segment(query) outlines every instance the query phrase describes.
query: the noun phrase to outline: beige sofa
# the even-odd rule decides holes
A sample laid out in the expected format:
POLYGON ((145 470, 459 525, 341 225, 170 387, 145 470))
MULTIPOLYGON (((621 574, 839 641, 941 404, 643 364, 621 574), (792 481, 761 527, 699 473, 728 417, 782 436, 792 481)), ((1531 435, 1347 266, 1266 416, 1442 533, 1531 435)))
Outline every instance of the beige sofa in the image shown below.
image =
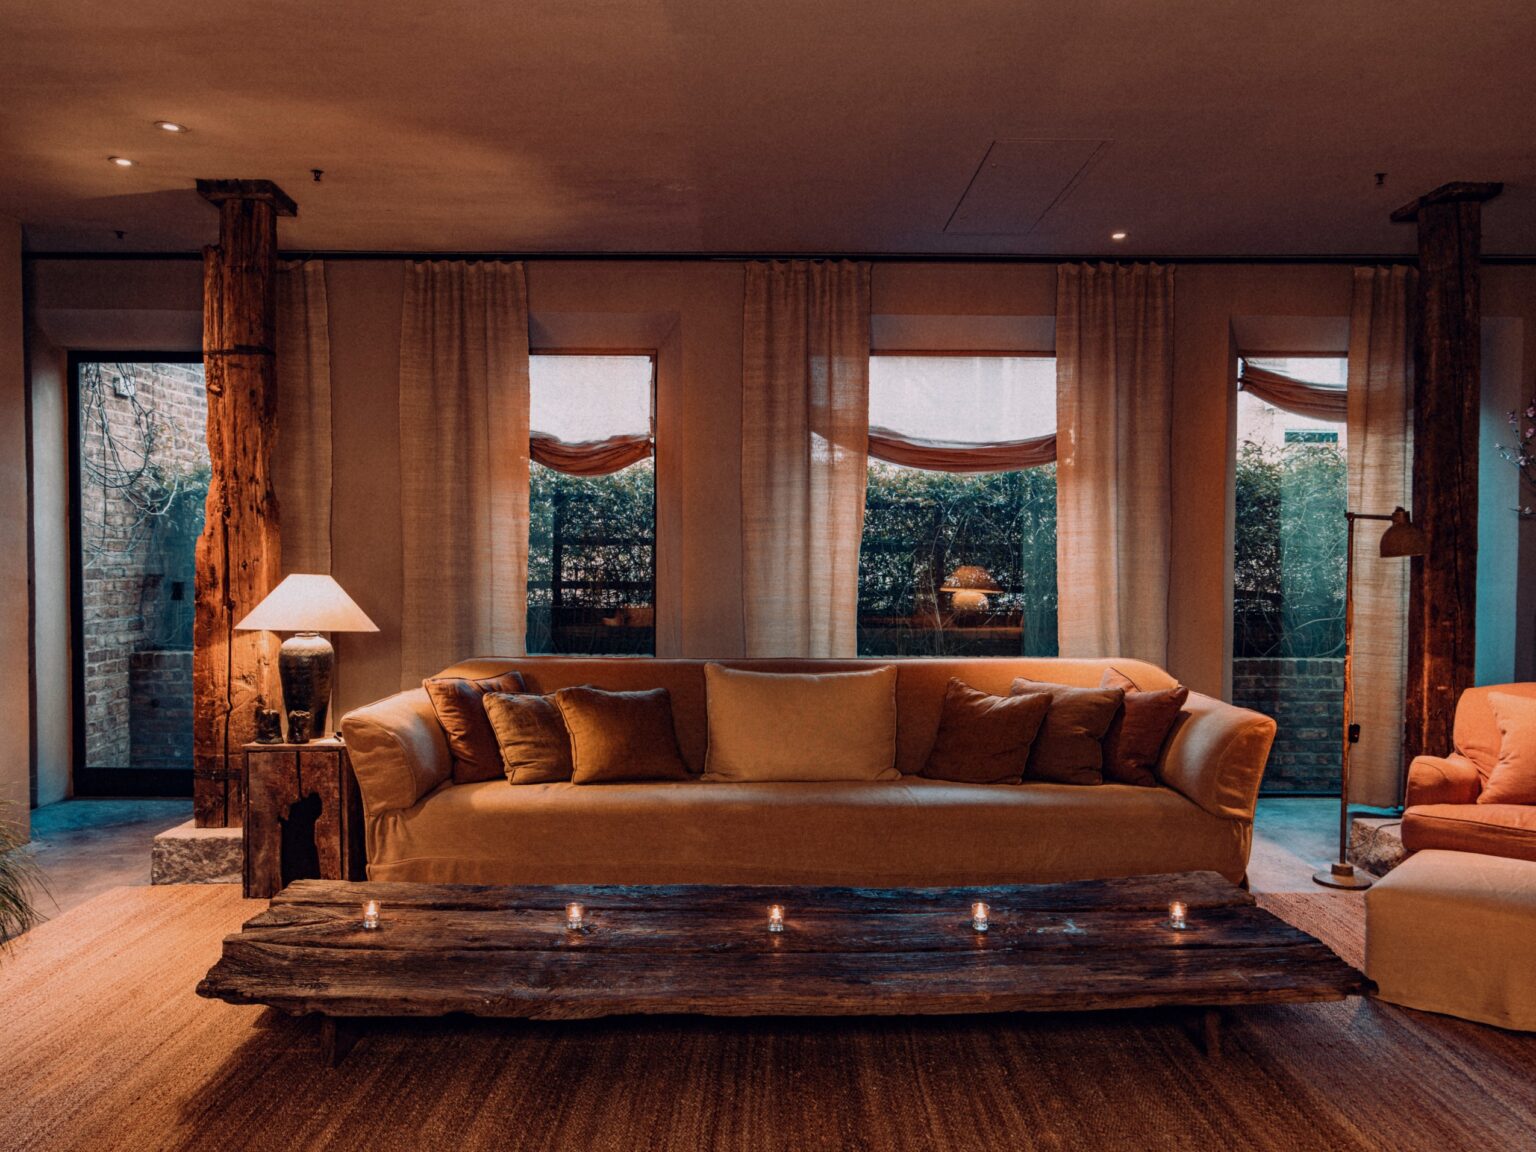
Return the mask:
MULTIPOLYGON (((890 783, 663 783, 510 785, 506 780, 452 784, 448 747, 425 691, 409 690, 348 713, 341 725, 364 803, 369 877, 378 880, 481 883, 736 883, 928 886, 1057 881, 1188 870, 1214 870, 1239 883, 1246 873, 1256 795, 1276 727, 1271 718, 1192 693, 1158 767, 1164 786, 962 785, 918 777, 935 737, 946 686, 952 676, 984 691, 1006 695, 1015 676, 1096 687, 1106 667, 1115 666, 1146 690, 1174 685, 1166 671, 1133 660, 1020 659, 888 660, 897 666, 897 764, 903 778, 890 783)), ((585 684, 611 690, 664 687, 670 691, 680 751, 695 774, 702 771, 707 744, 703 661, 621 658, 528 657, 467 660, 444 673, 479 677, 516 669, 536 693, 585 684)), ((756 671, 815 672, 868 669, 872 661, 742 660, 723 663, 756 671)))

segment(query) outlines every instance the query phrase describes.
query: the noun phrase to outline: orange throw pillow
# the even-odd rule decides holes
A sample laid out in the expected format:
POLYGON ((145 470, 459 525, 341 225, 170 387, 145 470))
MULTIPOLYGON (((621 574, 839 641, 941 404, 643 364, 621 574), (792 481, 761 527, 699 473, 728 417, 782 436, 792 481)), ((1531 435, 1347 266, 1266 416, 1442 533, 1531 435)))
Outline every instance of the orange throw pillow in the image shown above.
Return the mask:
POLYGON ((1105 669, 1100 687, 1121 689, 1125 693, 1123 706, 1105 735, 1103 773, 1105 780, 1142 786, 1156 786, 1159 782, 1154 770, 1169 735, 1189 694, 1188 689, 1181 685, 1171 689, 1141 691, 1132 680, 1115 669, 1105 669))
POLYGON ((1490 693, 1489 698, 1501 737, 1498 761, 1478 797, 1479 804, 1513 804, 1536 805, 1536 698, 1521 697, 1503 693, 1490 693))
POLYGON ((1068 784, 1095 785, 1103 782, 1103 755, 1101 741, 1121 706, 1125 694, 1119 689, 1092 689, 1032 681, 1021 677, 1012 682, 1011 695, 1047 695, 1051 703, 1031 749, 1025 778, 1068 784))
POLYGON ((484 697, 484 706, 500 746, 504 770, 512 785, 551 783, 569 781, 573 771, 570 738, 561 712, 551 696, 524 694, 487 693, 484 697))
POLYGON ((430 697, 452 754, 452 777, 455 784, 497 779, 503 775, 502 758, 495 734, 483 706, 483 698, 486 692, 521 693, 525 687, 523 679, 516 671, 483 678, 437 677, 424 680, 422 685, 430 697))
POLYGON ((572 782, 578 784, 692 779, 677 744, 669 693, 666 689, 610 692, 587 686, 560 689, 554 696, 570 735, 573 765, 572 782))
POLYGON ((977 784, 1016 784, 1022 781, 1030 750, 1051 702, 1044 694, 1001 696, 988 695, 952 677, 947 687, 938 734, 921 775, 926 778, 977 784))

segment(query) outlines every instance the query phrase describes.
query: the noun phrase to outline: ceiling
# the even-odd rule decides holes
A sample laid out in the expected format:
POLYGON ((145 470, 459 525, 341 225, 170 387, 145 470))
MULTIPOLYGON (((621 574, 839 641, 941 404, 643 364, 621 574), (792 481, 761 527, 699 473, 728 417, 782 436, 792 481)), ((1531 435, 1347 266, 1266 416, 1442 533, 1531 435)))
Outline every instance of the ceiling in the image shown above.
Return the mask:
POLYGON ((1492 254, 1536 255, 1535 6, 1503 0, 1287 0, 777 0, 444 0, 279 0, 239 6, 198 0, 0 0, 0 213, 22 220, 31 250, 191 250, 215 238, 215 213, 191 191, 195 178, 266 178, 278 182, 301 206, 279 233, 285 249, 550 252, 805 252, 1222 256, 1399 254, 1413 251, 1413 227, 1389 223, 1389 211, 1448 180, 1504 180, 1506 192, 1485 209, 1485 249, 1492 254), (181 138, 152 127, 159 118, 190 126, 181 138), (124 170, 106 162, 115 153, 138 161, 124 170))

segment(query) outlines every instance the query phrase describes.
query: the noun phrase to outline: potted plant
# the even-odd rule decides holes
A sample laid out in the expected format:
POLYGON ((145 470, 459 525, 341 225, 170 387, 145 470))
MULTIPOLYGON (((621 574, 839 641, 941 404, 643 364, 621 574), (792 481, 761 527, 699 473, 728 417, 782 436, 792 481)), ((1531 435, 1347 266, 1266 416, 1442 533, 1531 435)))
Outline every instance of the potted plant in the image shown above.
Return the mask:
POLYGON ((33 892, 44 888, 41 872, 17 826, 7 818, 7 805, 0 802, 0 951, 6 949, 14 938, 29 929, 42 919, 33 902, 33 892))

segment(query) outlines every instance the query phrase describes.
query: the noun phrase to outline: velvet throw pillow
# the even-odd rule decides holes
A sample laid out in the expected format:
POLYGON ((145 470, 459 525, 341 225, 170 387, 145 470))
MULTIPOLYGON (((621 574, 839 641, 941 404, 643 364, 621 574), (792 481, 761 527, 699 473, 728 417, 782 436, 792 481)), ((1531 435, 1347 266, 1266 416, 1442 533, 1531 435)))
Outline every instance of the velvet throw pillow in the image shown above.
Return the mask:
POLYGON ((691 778, 677 743, 669 694, 666 689, 611 692, 587 686, 560 689, 554 695, 570 737, 574 784, 585 784, 656 780, 686 780, 691 778))
POLYGON ((502 759, 496 737, 482 703, 486 692, 521 693, 524 689, 523 677, 514 671, 483 678, 437 677, 422 681, 446 736, 452 758, 452 778, 456 784, 496 779, 503 775, 502 759))
POLYGON ((1536 805, 1536 698, 1494 692, 1488 696, 1500 735, 1500 749, 1497 763, 1478 797, 1478 803, 1536 805))
POLYGON ((815 781, 887 781, 901 778, 896 766, 896 669, 893 665, 846 673, 792 674, 748 672, 707 663, 705 670, 709 740, 704 780, 730 782, 815 781))
POLYGON ((488 693, 483 698, 485 710, 500 747, 503 769, 510 783, 518 785, 562 782, 572 779, 573 770, 570 738, 561 711, 552 697, 528 694, 488 693))
POLYGON ((1142 691, 1127 677, 1113 668, 1106 669, 1101 680, 1101 688, 1117 688, 1124 692, 1123 706, 1111 724, 1103 740, 1103 776, 1106 781, 1145 786, 1158 785, 1155 768, 1168 737, 1188 696, 1188 689, 1182 685, 1169 689, 1142 691))
POLYGON ((1049 709, 1033 743, 1026 771, 1026 779, 1092 786, 1103 782, 1103 756, 1101 741, 1122 705, 1124 694, 1121 689, 1091 689, 1044 683, 1017 677, 1010 688, 1013 695, 1043 695, 1049 698, 1049 709))
POLYGON ((996 696, 985 694, 952 677, 947 687, 938 733, 921 775, 926 778, 977 784, 1015 784, 1021 782, 1033 743, 1049 708, 1050 698, 1043 694, 996 696))

